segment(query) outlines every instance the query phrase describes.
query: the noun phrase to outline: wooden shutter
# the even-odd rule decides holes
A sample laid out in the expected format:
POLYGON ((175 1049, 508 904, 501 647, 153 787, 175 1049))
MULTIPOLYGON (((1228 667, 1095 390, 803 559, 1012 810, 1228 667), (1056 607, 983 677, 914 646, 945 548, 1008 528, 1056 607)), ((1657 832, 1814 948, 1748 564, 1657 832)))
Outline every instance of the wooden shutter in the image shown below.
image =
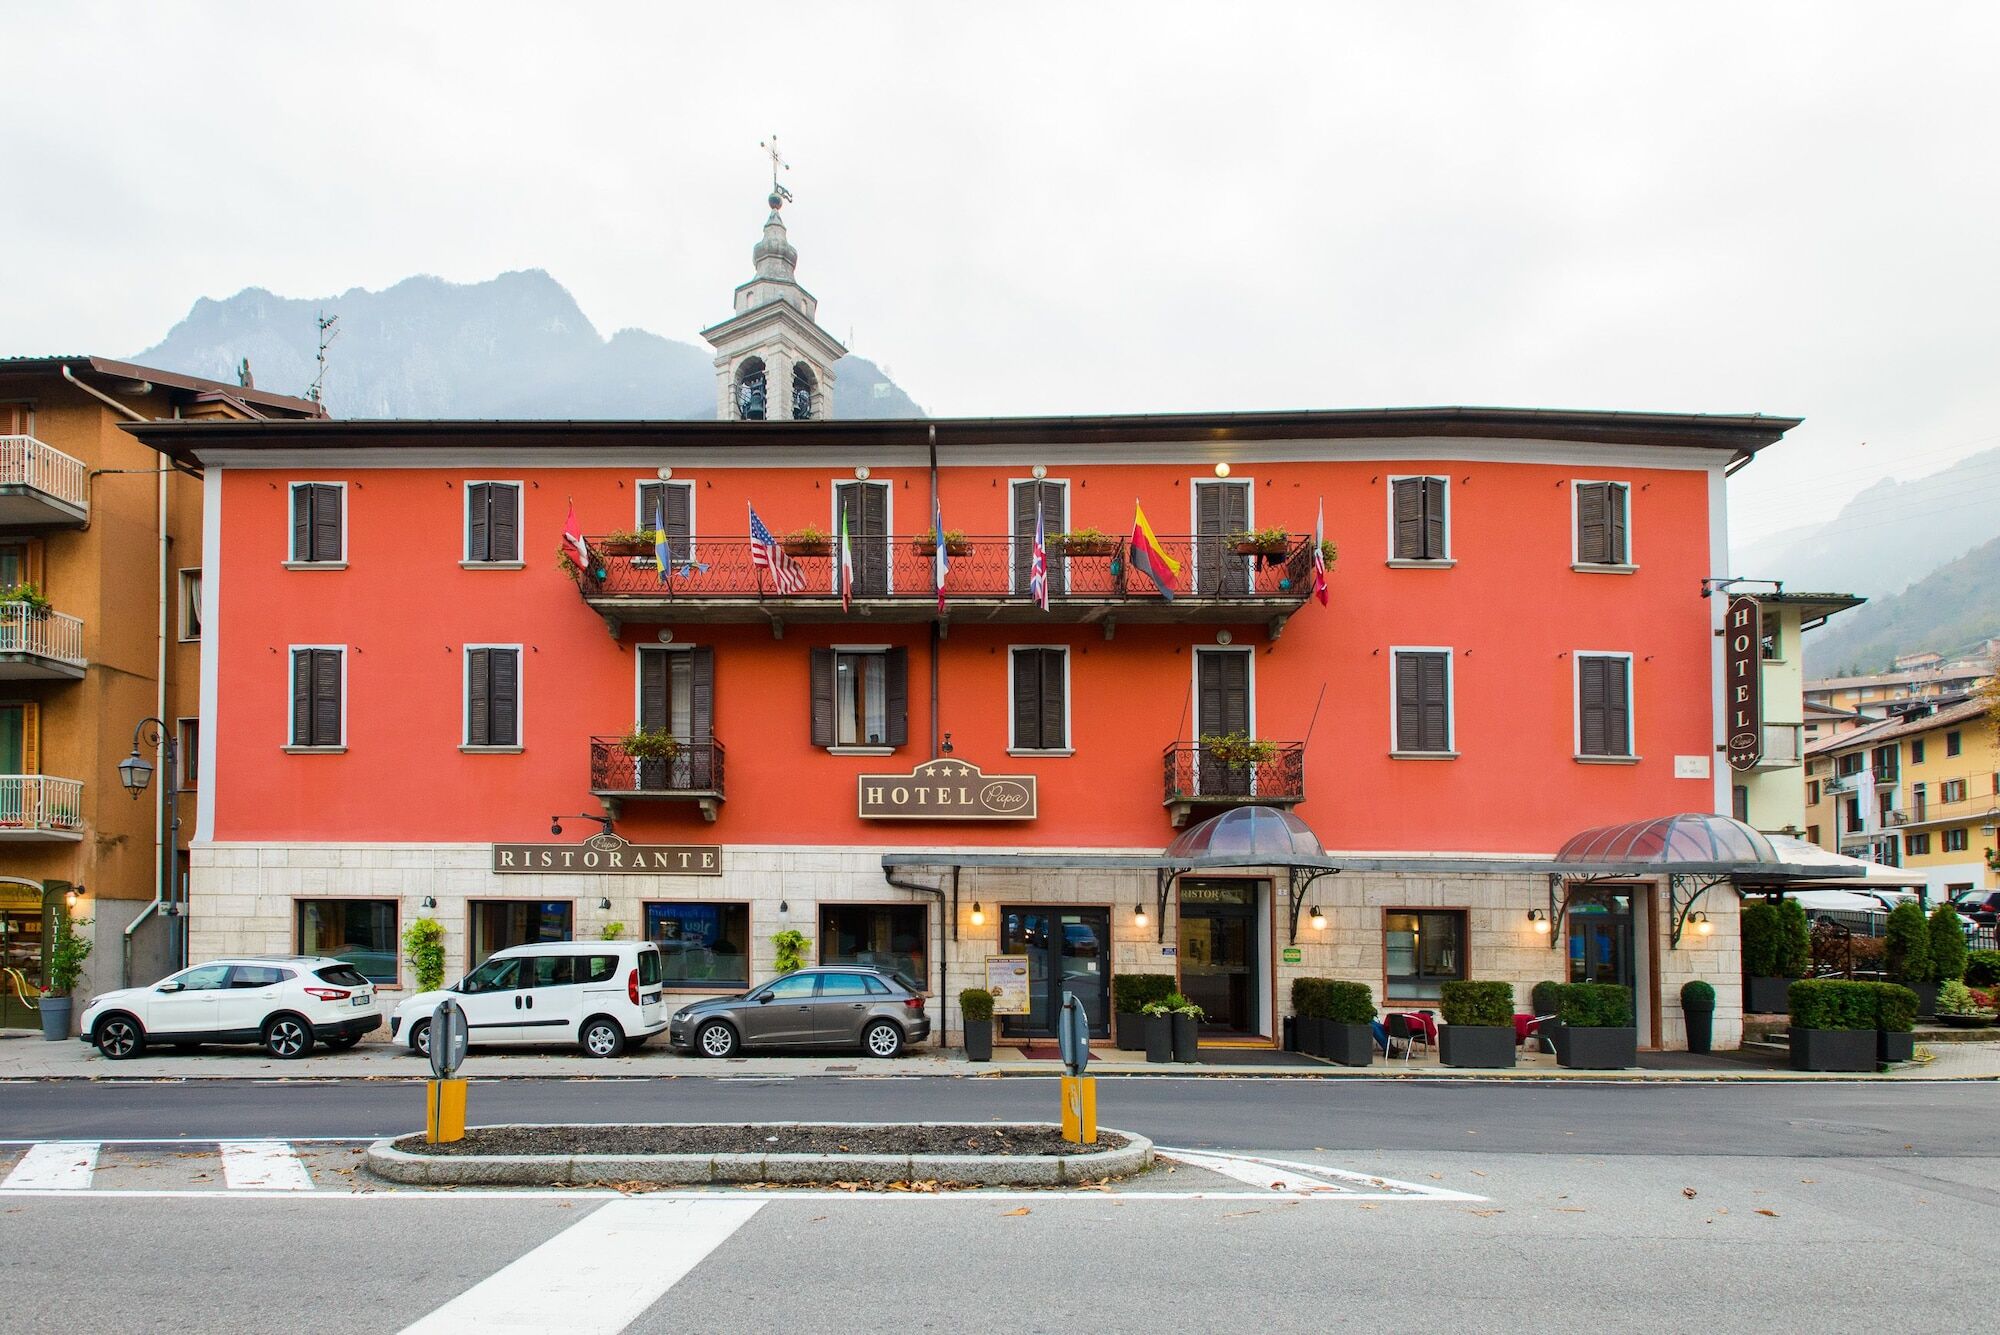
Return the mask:
POLYGON ((492 651, 484 649, 467 650, 467 744, 473 746, 485 746, 493 744, 490 739, 490 670, 489 661, 492 651))
POLYGON ((1576 491, 1577 529, 1577 558, 1580 563, 1600 564, 1609 562, 1609 532, 1607 514, 1606 485, 1599 483, 1579 484, 1576 491))
POLYGON ((668 650, 642 649, 638 653, 640 673, 639 729, 646 731, 657 731, 667 726, 669 716, 668 703, 668 650))
POLYGON ((1603 667, 1605 723, 1604 728, 1605 754, 1624 756, 1630 754, 1629 695, 1629 662, 1622 658, 1605 658, 1599 660, 1603 667))
POLYGON ((661 526, 667 534, 670 556, 676 563, 691 560, 693 490, 691 484, 667 484, 664 493, 664 522, 661 526))
POLYGON ((491 505, 490 484, 469 484, 467 488, 467 528, 466 559, 477 563, 494 559, 490 554, 491 534, 489 519, 491 505))
POLYGON ((518 724, 519 668, 519 651, 511 649, 485 651, 488 657, 489 744, 496 746, 516 746, 520 744, 518 724))
POLYGON ((15 402, 11 403, 0 403, 0 435, 33 435, 33 416, 31 406, 26 403, 15 402))
POLYGON ((337 746, 341 744, 341 650, 312 650, 312 741, 308 744, 318 746, 337 746))
POLYGON ((1068 745, 1066 733, 1065 666, 1066 652, 1057 648, 1039 650, 1040 708, 1040 746, 1045 749, 1062 749, 1068 745))
POLYGON ((1394 558, 1406 560, 1422 559, 1424 534, 1423 527, 1423 479, 1403 478, 1393 482, 1394 558))
POLYGON ((294 650, 292 665, 292 746, 311 745, 312 727, 312 698, 313 656, 311 650, 294 650))
POLYGON ((336 562, 343 559, 341 506, 343 499, 343 488, 330 484, 311 484, 311 512, 312 518, 311 555, 308 559, 315 561, 336 562))
POLYGON ((1197 739, 1203 735, 1223 735, 1249 731, 1249 670, 1247 657, 1242 651, 1204 652, 1198 655, 1197 739))
POLYGON ((885 653, 885 701, 887 744, 892 747, 900 747, 907 744, 908 732, 908 649, 896 646, 885 653))
POLYGON ((41 774, 39 750, 39 703, 30 701, 19 704, 22 720, 22 734, 21 745, 22 775, 32 775, 41 774))
POLYGON ((296 485, 291 489, 292 509, 292 530, 290 559, 299 562, 312 560, 312 530, 311 519, 314 487, 310 484, 296 485))
POLYGON ((1197 592, 1205 595, 1240 594, 1249 590, 1248 559, 1236 556, 1229 538, 1248 529, 1249 488, 1247 483, 1211 482, 1196 484, 1196 540, 1197 592))
POLYGON ((1607 484, 1604 488, 1606 517, 1605 562, 1612 564, 1627 564, 1627 537, 1629 488, 1623 484, 1607 484))
POLYGON ((835 745, 835 707, 834 702, 835 654, 831 648, 815 648, 810 651, 810 742, 815 747, 831 747, 835 745))
POLYGON ((1441 560, 1447 557, 1445 497, 1446 483, 1442 478, 1424 478, 1422 482, 1424 521, 1423 559, 1441 560))
POLYGON ((488 555, 483 559, 499 562, 512 562, 520 559, 518 532, 519 487, 508 484, 488 484, 488 555))
POLYGON ((1012 651, 1013 673, 1013 746, 1023 749, 1037 749, 1041 748, 1040 652, 1032 649, 1016 649, 1012 651))
MULTIPOLYGON (((1049 481, 1031 481, 1012 485, 1012 586, 1015 593, 1028 594, 1038 501, 1041 507, 1045 539, 1066 530, 1066 488, 1060 483, 1049 481)), ((1060 595, 1066 590, 1066 568, 1061 557, 1052 553, 1048 563, 1051 596, 1060 595)))
POLYGON ((691 786, 699 791, 715 787, 713 739, 714 717, 714 662, 712 646, 698 646, 687 652, 691 670, 690 691, 690 753, 689 770, 691 786))
POLYGON ((1424 654, 1419 657, 1419 684, 1422 712, 1421 748, 1427 751, 1442 752, 1450 750, 1449 664, 1444 654, 1424 654))
POLYGON ((1629 685, 1629 664, 1624 658, 1590 656, 1579 659, 1579 746, 1582 754, 1600 756, 1622 756, 1630 753, 1629 685))

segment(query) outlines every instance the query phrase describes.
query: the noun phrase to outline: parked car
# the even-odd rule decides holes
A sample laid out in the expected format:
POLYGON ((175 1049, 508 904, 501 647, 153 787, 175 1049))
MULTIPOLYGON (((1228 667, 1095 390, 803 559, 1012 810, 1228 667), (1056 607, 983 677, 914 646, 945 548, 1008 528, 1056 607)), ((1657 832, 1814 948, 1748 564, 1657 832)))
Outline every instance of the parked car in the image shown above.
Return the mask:
POLYGON ((109 1059, 136 1058, 153 1041, 188 1049, 203 1043, 261 1044, 274 1057, 291 1060, 309 1054, 317 1042, 336 1052, 350 1048, 383 1023, 376 987, 345 961, 324 957, 236 957, 194 965, 148 987, 119 989, 93 997, 80 1018, 80 1035, 109 1059))
POLYGON ((744 1049, 859 1047, 867 1056, 897 1057, 905 1045, 927 1039, 931 1028, 921 989, 903 974, 857 966, 818 966, 783 975, 738 996, 705 1000, 681 1008, 671 1017, 669 1039, 674 1048, 712 1057, 728 1057, 744 1049))
POLYGON ((403 1039, 413 1053, 428 1054, 431 1019, 438 1005, 449 996, 465 1011, 470 1046, 578 1042, 591 1057, 612 1057, 639 1045, 665 1027, 661 953, 650 942, 538 942, 501 950, 448 988, 415 994, 399 1004, 390 1017, 390 1037, 403 1039))
POLYGON ((1981 927, 1994 927, 2000 920, 2000 891, 1969 895, 1956 901, 1955 906, 1968 923, 1981 927))

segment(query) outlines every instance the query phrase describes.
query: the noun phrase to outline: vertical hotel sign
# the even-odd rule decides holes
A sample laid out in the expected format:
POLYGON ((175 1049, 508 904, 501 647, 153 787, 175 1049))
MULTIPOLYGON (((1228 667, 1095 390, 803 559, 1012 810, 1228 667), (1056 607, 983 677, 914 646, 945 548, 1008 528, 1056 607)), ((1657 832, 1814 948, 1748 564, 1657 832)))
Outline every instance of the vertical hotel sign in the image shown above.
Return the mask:
POLYGON ((1729 600, 1725 616, 1725 657, 1726 753, 1729 766, 1738 772, 1752 769, 1763 757, 1763 737, 1761 698, 1762 639, 1761 605, 1755 597, 1737 596, 1729 600))

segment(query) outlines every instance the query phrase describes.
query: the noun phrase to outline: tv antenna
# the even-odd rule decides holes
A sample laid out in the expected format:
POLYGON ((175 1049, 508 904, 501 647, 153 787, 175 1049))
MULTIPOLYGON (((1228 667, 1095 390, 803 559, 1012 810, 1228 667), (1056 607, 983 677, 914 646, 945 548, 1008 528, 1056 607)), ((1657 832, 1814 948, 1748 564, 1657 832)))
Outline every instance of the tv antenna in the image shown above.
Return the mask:
POLYGON ((768 203, 775 212, 786 202, 793 201, 793 195, 781 182, 779 173, 790 171, 791 165, 782 156, 778 143, 778 136, 774 133, 765 141, 760 141, 760 146, 770 158, 772 166, 772 185, 768 203))
POLYGON ((316 362, 317 373, 307 393, 308 399, 315 403, 323 402, 323 385, 327 370, 327 351, 338 334, 337 324, 339 316, 335 315, 329 316, 322 311, 318 313, 316 320, 318 338, 316 362))

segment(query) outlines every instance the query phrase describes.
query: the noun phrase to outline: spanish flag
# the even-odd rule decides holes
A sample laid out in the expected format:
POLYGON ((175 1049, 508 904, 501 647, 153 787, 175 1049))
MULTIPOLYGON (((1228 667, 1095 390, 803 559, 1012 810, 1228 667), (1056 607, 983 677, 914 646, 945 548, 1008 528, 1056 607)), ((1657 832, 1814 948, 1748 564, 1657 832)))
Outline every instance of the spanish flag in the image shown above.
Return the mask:
POLYGON ((1174 598, 1173 583, 1180 573, 1180 564, 1168 555, 1161 546, 1139 504, 1135 500, 1135 521, 1129 544, 1129 561, 1132 567, 1151 579, 1163 597, 1170 601, 1174 598))

